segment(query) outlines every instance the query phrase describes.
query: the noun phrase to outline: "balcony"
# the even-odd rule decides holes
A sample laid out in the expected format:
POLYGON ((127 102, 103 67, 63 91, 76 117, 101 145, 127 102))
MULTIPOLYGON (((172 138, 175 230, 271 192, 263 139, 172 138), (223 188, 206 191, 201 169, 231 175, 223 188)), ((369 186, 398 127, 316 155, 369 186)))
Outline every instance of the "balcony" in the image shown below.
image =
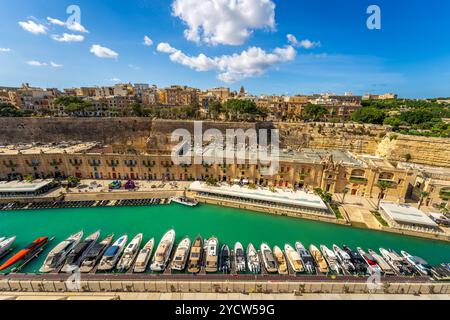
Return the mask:
POLYGON ((124 162, 125 166, 130 167, 128 168, 133 168, 137 166, 137 161, 135 160, 125 160, 124 162))
POLYGON ((440 197, 441 199, 446 201, 450 200, 450 190, 445 189, 440 191, 440 197))
POLYGON ((50 166, 55 167, 56 167, 62 164, 62 161, 61 160, 57 161, 58 160, 52 160, 49 164, 50 166))
POLYGON ((368 181, 368 179, 364 177, 356 176, 352 176, 349 178, 349 182, 359 184, 366 184, 368 181))
POLYGON ((101 161, 99 160, 91 160, 88 162, 91 167, 97 167, 101 165, 101 161))
POLYGON ((152 169, 155 165, 154 162, 149 160, 147 161, 143 160, 143 166, 144 166, 150 169, 151 167, 152 169))
POLYGON ((119 166, 119 161, 117 160, 110 160, 112 161, 107 161, 107 164, 109 167, 113 167, 114 168, 119 166))
POLYGON ((14 169, 18 167, 19 165, 15 163, 11 160, 7 162, 3 161, 5 162, 3 162, 6 167, 10 169, 14 169))
POLYGON ((41 162, 37 160, 32 160, 30 161, 26 160, 26 164, 30 167, 35 168, 40 166, 41 164, 41 162))
POLYGON ((82 165, 82 160, 76 159, 70 159, 69 162, 72 166, 78 167, 82 165))

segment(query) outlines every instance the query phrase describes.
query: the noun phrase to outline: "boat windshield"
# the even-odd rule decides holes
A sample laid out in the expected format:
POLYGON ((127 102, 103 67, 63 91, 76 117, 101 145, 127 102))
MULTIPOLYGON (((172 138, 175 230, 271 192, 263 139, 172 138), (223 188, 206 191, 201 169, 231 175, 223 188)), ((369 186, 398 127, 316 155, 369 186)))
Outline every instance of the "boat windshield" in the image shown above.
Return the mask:
POLYGON ((117 246, 113 246, 111 247, 106 251, 105 256, 106 257, 112 257, 116 255, 119 249, 119 247, 117 246))

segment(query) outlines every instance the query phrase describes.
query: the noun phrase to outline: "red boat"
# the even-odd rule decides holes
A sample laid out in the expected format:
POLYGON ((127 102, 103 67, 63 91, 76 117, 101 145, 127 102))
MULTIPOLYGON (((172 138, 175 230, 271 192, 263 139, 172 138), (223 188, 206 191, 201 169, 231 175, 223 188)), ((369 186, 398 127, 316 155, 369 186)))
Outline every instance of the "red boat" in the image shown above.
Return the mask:
POLYGON ((48 237, 42 237, 35 240, 25 248, 16 253, 16 254, 7 261, 2 265, 0 267, 0 271, 7 269, 14 265, 20 261, 24 260, 26 261, 30 258, 35 254, 36 254, 39 249, 44 246, 48 243, 48 237))

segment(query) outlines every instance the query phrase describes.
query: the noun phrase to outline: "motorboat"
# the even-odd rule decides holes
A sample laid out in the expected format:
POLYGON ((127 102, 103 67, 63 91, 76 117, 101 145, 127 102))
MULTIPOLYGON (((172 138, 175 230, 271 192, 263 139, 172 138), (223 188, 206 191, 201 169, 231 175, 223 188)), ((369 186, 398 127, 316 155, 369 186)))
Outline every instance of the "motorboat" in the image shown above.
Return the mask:
POLYGON ((187 260, 188 260, 191 243, 190 239, 186 236, 180 243, 177 247, 174 256, 173 261, 172 259, 171 269, 177 271, 183 271, 186 267, 187 260))
POLYGON ((357 247, 357 250, 360 255, 365 261, 369 268, 368 269, 370 274, 382 274, 382 270, 378 264, 377 263, 374 257, 364 251, 361 247, 357 247))
POLYGON ((246 271, 246 267, 245 254, 243 246, 240 242, 237 242, 234 247, 234 260, 236 272, 240 273, 244 273, 246 271))
POLYGON ((255 274, 259 274, 261 272, 260 259, 258 253, 253 245, 253 244, 250 243, 247 248, 247 261, 248 269, 251 273, 255 274))
POLYGON ((191 273, 195 274, 200 272, 201 270, 201 266, 203 258, 203 240, 201 236, 197 236, 192 245, 189 257, 188 264, 188 272, 191 273))
POLYGON ((173 197, 169 199, 171 200, 169 201, 173 202, 186 206, 190 207, 194 207, 198 205, 198 201, 197 201, 194 199, 189 198, 185 197, 173 197))
POLYGON ((4 257, 10 250, 16 239, 16 235, 12 237, 7 239, 2 239, 4 240, 0 241, 0 258, 4 257))
POLYGON ((155 242, 155 241, 154 237, 152 239, 148 241, 140 251, 136 259, 134 266, 133 272, 136 273, 144 273, 147 269, 153 250, 155 242))
POLYGON ((367 274, 367 268, 368 268, 367 264, 363 258, 359 255, 359 253, 352 250, 347 246, 343 244, 343 248, 346 253, 350 256, 351 261, 355 268, 355 272, 358 274, 367 274))
POLYGON ((72 235, 68 238, 60 243, 50 251, 45 260, 42 266, 38 271, 42 273, 47 273, 56 271, 65 261, 67 257, 76 245, 80 242, 83 235, 83 230, 77 233, 72 235))
POLYGON ((225 274, 229 274, 231 271, 231 251, 228 245, 223 245, 221 249, 219 263, 219 271, 225 274))
POLYGON ((88 273, 92 271, 100 260, 104 254, 107 248, 109 247, 113 240, 114 234, 110 234, 105 239, 100 242, 96 242, 91 249, 87 251, 83 261, 81 262, 80 271, 82 273, 88 273))
POLYGON ((124 250, 123 254, 118 263, 116 268, 118 272, 119 271, 123 272, 129 270, 132 266, 134 262, 134 261, 139 253, 141 244, 143 238, 143 234, 139 232, 126 247, 124 250))
POLYGON ((278 268, 278 273, 281 275, 286 275, 290 272, 288 272, 288 268, 285 256, 282 250, 277 246, 275 246, 273 250, 274 256, 277 262, 278 268))
POLYGON ((309 250, 311 254, 314 258, 316 262, 318 268, 320 272, 326 274, 330 272, 330 270, 326 261, 323 255, 317 247, 313 245, 312 244, 309 248, 309 250))
POLYGON ((380 248, 380 252, 385 261, 389 263, 392 268, 399 274, 405 275, 410 276, 408 275, 413 275, 416 273, 413 267, 406 261, 404 257, 401 256, 393 250, 389 250, 382 248, 380 248))
POLYGON ((310 274, 315 274, 316 272, 315 260, 314 259, 310 253, 301 242, 296 242, 295 246, 297 251, 299 254, 303 263, 305 271, 310 274))
POLYGON ((164 271, 168 264, 175 240, 175 230, 172 229, 165 234, 161 240, 157 248, 150 267, 152 271, 156 272, 160 272, 164 271))
POLYGON ((66 273, 71 273, 79 267, 85 256, 87 252, 97 241, 100 235, 100 231, 96 231, 96 232, 90 235, 84 240, 78 243, 74 248, 69 254, 63 267, 60 271, 66 273))
POLYGON ((395 275, 395 271, 385 259, 377 253, 371 249, 368 249, 368 253, 375 259, 375 261, 381 269, 385 275, 395 275))
POLYGON ((334 244, 333 246, 333 250, 337 258, 344 270, 351 274, 355 272, 355 267, 352 262, 349 254, 338 246, 334 244))
POLYGON ((219 255, 218 249, 219 243, 217 238, 213 237, 207 240, 205 248, 206 256, 205 271, 208 273, 214 273, 218 271, 219 255))
POLYGON ((261 254, 263 261, 265 267, 268 273, 277 273, 278 271, 278 266, 274 255, 270 247, 265 243, 264 242, 261 246, 261 254))
POLYGON ((49 237, 40 237, 35 240, 30 244, 23 249, 22 249, 15 254, 3 264, 0 267, 0 272, 14 266, 18 263, 23 261, 25 264, 33 258, 37 257, 38 253, 42 251, 43 247, 45 247, 49 241, 49 237))
POLYGON ((412 256, 412 255, 405 251, 401 251, 402 256, 417 270, 420 274, 425 276, 432 275, 431 271, 432 267, 425 260, 421 258, 416 256, 412 256))
POLYGON ((342 274, 343 272, 342 268, 339 263, 336 254, 326 246, 321 244, 320 248, 323 255, 323 256, 328 264, 330 270, 336 274, 342 274))
POLYGON ((128 240, 128 235, 124 235, 121 237, 113 243, 113 245, 108 248, 105 252, 101 260, 97 269, 99 271, 109 271, 113 270, 117 263, 125 247, 128 240))
POLYGON ((285 246, 285 254, 288 262, 295 273, 299 273, 304 272, 304 266, 299 253, 295 250, 293 249, 291 245, 287 244, 285 246))

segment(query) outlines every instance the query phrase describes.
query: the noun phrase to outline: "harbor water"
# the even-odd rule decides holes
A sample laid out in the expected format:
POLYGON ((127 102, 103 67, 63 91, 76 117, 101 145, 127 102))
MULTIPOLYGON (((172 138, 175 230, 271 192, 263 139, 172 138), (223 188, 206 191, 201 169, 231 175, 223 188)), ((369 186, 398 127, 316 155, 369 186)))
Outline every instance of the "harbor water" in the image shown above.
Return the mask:
POLYGON ((233 249, 235 242, 239 241, 246 247, 251 241, 258 249, 262 242, 266 242, 272 247, 276 245, 284 247, 285 243, 295 244, 296 241, 301 241, 306 246, 324 244, 331 247, 334 243, 340 245, 345 244, 355 249, 357 245, 365 249, 370 248, 377 250, 381 247, 394 249, 398 252, 405 250, 414 255, 420 256, 432 264, 450 262, 450 243, 434 241, 405 236, 312 221, 257 213, 243 210, 207 205, 202 205, 192 208, 175 204, 145 207, 103 207, 72 209, 29 210, 17 211, 0 211, 0 236, 17 236, 15 251, 24 247, 38 237, 45 236, 56 238, 38 258, 25 267, 21 272, 37 272, 50 249, 73 233, 84 230, 86 236, 100 229, 102 239, 112 232, 116 238, 127 233, 130 239, 140 232, 144 234, 143 244, 153 236, 158 243, 164 233, 173 227, 176 231, 177 241, 181 241, 184 236, 189 236, 192 240, 199 234, 206 238, 217 236, 221 244, 226 243, 233 249))

